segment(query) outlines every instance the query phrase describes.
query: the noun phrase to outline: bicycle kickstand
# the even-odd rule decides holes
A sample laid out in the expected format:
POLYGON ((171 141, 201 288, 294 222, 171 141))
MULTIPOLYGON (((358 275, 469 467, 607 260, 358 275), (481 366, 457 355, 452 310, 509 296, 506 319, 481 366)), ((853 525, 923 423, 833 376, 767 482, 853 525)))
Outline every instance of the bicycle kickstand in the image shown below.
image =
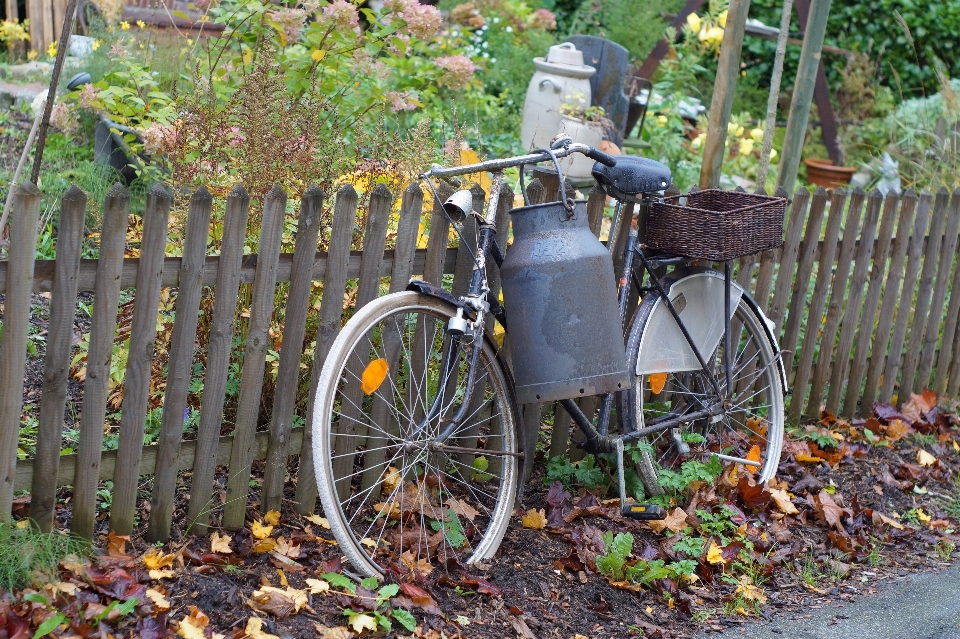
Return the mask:
POLYGON ((666 512, 664 508, 660 506, 651 504, 641 504, 637 503, 627 504, 626 499, 626 495, 624 469, 624 445, 622 440, 616 439, 616 449, 618 480, 619 495, 621 507, 621 515, 636 520, 662 520, 666 518, 666 512))

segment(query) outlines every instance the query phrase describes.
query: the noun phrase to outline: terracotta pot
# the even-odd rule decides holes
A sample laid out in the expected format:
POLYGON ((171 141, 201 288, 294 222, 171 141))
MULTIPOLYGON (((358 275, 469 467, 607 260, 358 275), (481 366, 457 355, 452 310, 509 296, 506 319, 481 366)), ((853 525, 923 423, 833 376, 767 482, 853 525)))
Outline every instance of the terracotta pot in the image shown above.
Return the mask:
POLYGON ((829 159, 807 159, 803 161, 807 168, 807 178, 810 183, 830 189, 849 184, 852 177, 857 170, 855 167, 841 167, 835 166, 829 159))

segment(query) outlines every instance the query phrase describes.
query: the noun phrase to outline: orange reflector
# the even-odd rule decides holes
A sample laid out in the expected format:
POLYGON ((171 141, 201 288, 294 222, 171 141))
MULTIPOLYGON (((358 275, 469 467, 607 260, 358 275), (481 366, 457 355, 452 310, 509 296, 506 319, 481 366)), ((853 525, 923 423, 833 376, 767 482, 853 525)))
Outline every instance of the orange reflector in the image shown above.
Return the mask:
POLYGON ((664 388, 667 377, 666 371, 661 373, 655 373, 648 376, 649 385, 652 393, 655 394, 660 394, 664 388))
POLYGON ((361 389, 367 396, 376 391, 382 384, 386 377, 388 372, 388 364, 385 359, 382 358, 369 362, 361 376, 361 389))

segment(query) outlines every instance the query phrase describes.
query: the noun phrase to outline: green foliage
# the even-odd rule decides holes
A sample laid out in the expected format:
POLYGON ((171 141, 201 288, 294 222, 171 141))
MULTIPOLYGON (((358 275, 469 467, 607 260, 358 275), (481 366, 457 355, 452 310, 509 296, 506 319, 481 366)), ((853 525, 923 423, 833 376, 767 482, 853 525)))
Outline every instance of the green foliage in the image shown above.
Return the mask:
POLYGON ((631 533, 619 533, 615 535, 611 532, 607 532, 602 535, 606 549, 605 553, 596 557, 597 571, 615 581, 627 581, 643 585, 648 584, 658 579, 668 578, 679 579, 693 574, 696 568, 696 562, 692 560, 683 560, 667 563, 660 559, 650 561, 640 560, 628 564, 628 559, 632 549, 634 539, 631 533))
POLYGON ((623 580, 624 576, 623 570, 633 546, 634 539, 631 533, 618 533, 615 537, 612 532, 602 534, 607 553, 597 556, 596 562, 598 571, 602 574, 607 575, 618 581, 623 580))
MULTIPOLYGON (((677 13, 684 4, 682 0, 667 0, 657 3, 628 0, 582 0, 576 8, 571 19, 569 29, 570 34, 585 34, 599 36, 616 42, 627 49, 632 60, 643 61, 663 34, 670 23, 661 17, 661 13, 677 13)), ((542 3, 549 8, 553 7, 562 10, 564 3, 560 0, 547 0, 542 3)))
POLYGON ((430 524, 431 528, 435 531, 443 530, 447 541, 454 548, 462 548, 467 542, 463 527, 455 511, 449 508, 446 512, 446 521, 431 520, 430 524))
POLYGON ((682 463, 679 470, 659 469, 659 484, 665 489, 665 494, 652 498, 655 502, 666 506, 680 497, 691 483, 699 481, 708 483, 712 483, 723 471, 722 463, 717 456, 711 455, 710 460, 706 462, 695 460, 689 460, 682 463))
POLYGON ((544 480, 547 485, 559 480, 567 489, 577 486, 582 486, 588 489, 594 489, 604 485, 608 478, 604 472, 597 465, 597 461, 594 455, 587 454, 580 461, 572 462, 565 456, 552 457, 548 463, 546 475, 544 480))
POLYGON ((74 536, 57 532, 42 533, 29 526, 20 527, 6 523, 0 523, 0 547, 3 551, 0 555, 0 587, 8 592, 53 581, 59 581, 59 562, 69 555, 88 556, 90 552, 90 546, 88 542, 74 536))

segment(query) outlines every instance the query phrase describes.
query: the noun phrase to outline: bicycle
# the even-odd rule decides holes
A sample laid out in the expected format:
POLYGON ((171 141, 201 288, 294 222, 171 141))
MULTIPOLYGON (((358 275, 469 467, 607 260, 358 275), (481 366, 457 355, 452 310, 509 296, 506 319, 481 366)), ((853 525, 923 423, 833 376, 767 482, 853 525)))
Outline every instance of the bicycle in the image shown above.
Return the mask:
MULTIPOLYGON (((698 264, 694 258, 657 251, 641 242, 651 209, 665 200, 660 194, 670 183, 670 170, 658 162, 627 156, 612 157, 562 136, 547 150, 455 168, 433 167, 421 176, 439 202, 432 180, 490 171, 493 176, 486 216, 472 211, 470 191, 459 191, 441 205, 459 233, 467 216, 478 218, 475 261, 469 292, 460 298, 433 284, 412 279, 406 291, 384 296, 364 306, 346 324, 329 352, 321 373, 315 402, 313 447, 318 486, 323 509, 342 552, 358 571, 373 576, 392 570, 424 569, 430 561, 472 563, 492 557, 502 541, 520 488, 520 462, 533 463, 523 449, 517 398, 530 403, 545 386, 523 386, 519 391, 511 371, 522 372, 514 351, 514 368, 508 367, 493 335, 492 322, 503 324, 507 338, 524 328, 524 307, 504 293, 506 307, 488 296, 487 258, 503 267, 504 255, 496 240, 495 216, 505 168, 520 167, 522 192, 528 205, 523 166, 552 161, 561 179, 561 207, 570 215, 583 214, 582 204, 567 199, 558 160, 577 151, 595 160, 594 177, 617 202, 611 239, 632 222, 632 208, 638 205, 637 227, 629 230, 618 291, 612 282, 620 353, 625 348, 625 372, 608 375, 596 425, 582 413, 573 397, 594 394, 592 388, 565 389, 553 393, 586 438, 581 445, 587 452, 615 454, 622 515, 636 519, 662 519, 666 514, 660 506, 627 502, 624 475, 624 445, 644 441, 637 466, 648 495, 661 493, 657 468, 675 467, 685 459, 712 455, 753 469, 759 482, 773 477, 782 447, 785 375, 772 326, 749 295, 732 280, 729 259, 723 273, 698 264), (641 298, 628 324, 625 316, 632 286, 641 298), (609 433, 615 408, 619 433, 609 433)), ((537 206, 511 210, 516 216, 537 206)))

